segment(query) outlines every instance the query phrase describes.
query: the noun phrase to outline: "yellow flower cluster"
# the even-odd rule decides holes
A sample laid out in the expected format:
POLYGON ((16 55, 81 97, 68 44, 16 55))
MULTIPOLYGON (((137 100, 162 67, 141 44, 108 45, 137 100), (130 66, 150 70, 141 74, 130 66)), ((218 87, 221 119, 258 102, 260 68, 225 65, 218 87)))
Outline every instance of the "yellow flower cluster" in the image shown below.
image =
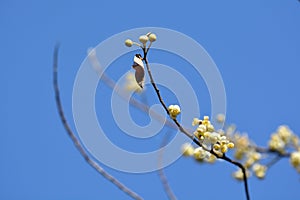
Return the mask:
MULTIPOLYGON (((195 149, 190 144, 183 147, 183 154, 186 156, 193 156, 198 161, 203 162, 203 161, 212 163, 216 160, 216 156, 208 152, 212 150, 220 156, 227 152, 231 148, 235 148, 234 155, 235 159, 240 160, 246 170, 246 177, 248 178, 252 174, 258 178, 261 179, 265 178, 269 164, 260 164, 261 160, 270 158, 268 154, 273 153, 284 156, 289 155, 289 153, 292 149, 296 150, 290 154, 290 163, 300 174, 300 150, 299 139, 286 125, 279 126, 276 132, 272 134, 266 149, 258 147, 249 139, 247 134, 240 134, 234 125, 226 125, 226 129, 216 131, 214 127, 211 123, 208 116, 204 116, 203 119, 194 118, 192 125, 197 127, 194 135, 199 141, 203 147, 199 147, 195 149)), ((232 174, 233 177, 238 180, 243 180, 243 172, 239 169, 232 174)), ((225 115, 217 115, 216 121, 219 123, 224 123, 225 119, 225 115)))
POLYGON ((214 132, 214 128, 212 124, 210 123, 209 118, 208 116, 204 116, 203 120, 197 119, 199 118, 194 118, 192 125, 194 126, 199 125, 194 133, 195 137, 199 139, 199 141, 206 139, 204 138, 210 135, 210 133, 214 132))
POLYGON ((296 147, 299 146, 299 141, 298 137, 294 134, 293 133, 287 126, 283 125, 281 126, 279 126, 276 132, 271 135, 271 139, 269 141, 269 148, 274 151, 277 151, 283 153, 285 152, 285 148, 289 147, 287 146, 292 146, 296 147))
POLYGON ((213 163, 216 159, 216 157, 212 154, 204 150, 202 147, 194 148, 191 144, 187 143, 182 145, 182 151, 184 156, 193 156, 195 160, 199 161, 200 162, 204 162, 213 163))
POLYGON ((249 149, 249 151, 246 155, 246 159, 244 163, 244 166, 247 168, 249 168, 261 159, 262 156, 261 153, 259 153, 252 149, 249 149))
MULTIPOLYGON (((251 168, 252 170, 253 171, 255 176, 260 179, 264 178, 266 173, 267 167, 258 163, 262 157, 261 153, 260 153, 254 150, 256 149, 250 148, 244 148, 249 150, 247 151, 249 152, 244 152, 244 150, 240 150, 238 149, 235 151, 243 152, 243 153, 239 155, 243 155, 244 156, 238 158, 241 158, 240 161, 243 157, 243 165, 246 169, 248 174, 247 173, 247 177, 250 177, 251 173, 250 172, 251 168)), ((239 177, 239 172, 235 172, 232 176, 238 180, 242 180, 240 176, 239 177)))
POLYGON ((292 132, 289 128, 288 126, 282 125, 283 126, 279 126, 276 132, 272 134, 268 144, 270 150, 278 152, 283 154, 285 153, 292 148, 296 150, 290 154, 290 162, 293 167, 300 173, 300 152, 299 137, 292 132))
POLYGON ((202 149, 204 148, 201 147, 199 147, 194 150, 194 154, 193 154, 195 159, 198 161, 202 162, 206 160, 205 159, 210 155, 207 154, 211 154, 210 153, 202 149))
MULTIPOLYGON (((235 150, 234 155, 237 160, 243 160, 243 164, 247 170, 251 170, 257 178, 262 179, 265 177, 267 170, 267 166, 260 164, 259 162, 263 157, 264 159, 268 158, 267 151, 262 157, 262 153, 259 152, 259 149, 256 149, 256 145, 252 142, 251 142, 246 134, 241 135, 237 132, 233 132, 230 130, 228 135, 226 130, 225 134, 234 142, 236 147, 235 150)), ((277 152, 284 155, 293 148, 297 151, 291 153, 290 158, 290 162, 293 167, 300 173, 300 151, 299 140, 298 136, 293 133, 287 126, 283 125, 279 126, 275 133, 272 134, 270 139, 268 143, 268 150, 271 150, 271 152, 277 152)), ((232 175, 239 180, 240 177, 236 174, 239 174, 237 172, 232 175)))
POLYGON ((248 136, 246 134, 242 135, 238 133, 235 133, 231 139, 233 140, 236 146, 236 151, 234 153, 234 157, 239 160, 242 160, 247 153, 248 151, 249 153, 249 148, 250 142, 248 136))
MULTIPOLYGON (((225 135, 229 135, 228 137, 233 141, 234 141, 236 148, 235 147, 234 157, 238 160, 242 160, 243 164, 243 165, 246 169, 247 173, 247 178, 251 176, 251 171, 253 171, 254 175, 258 178, 263 179, 266 173, 267 167, 258 163, 262 157, 261 153, 257 152, 255 148, 253 148, 255 145, 251 143, 249 139, 247 134, 239 134, 241 133, 235 131, 235 126, 232 125, 227 128, 229 129, 225 131, 225 135)), ((238 170, 231 175, 238 180, 243 180, 243 175, 241 170, 238 170)))
POLYGON ((216 132, 213 125, 211 123, 208 116, 204 116, 203 120, 197 119, 199 118, 194 118, 192 125, 199 125, 194 133, 195 136, 199 141, 203 145, 207 148, 211 148, 212 147, 214 151, 220 155, 220 156, 228 151, 228 149, 234 148, 234 143, 230 142, 227 138, 223 133, 222 131, 216 132))
MULTIPOLYGON (((229 141, 225 135, 224 136, 224 131, 222 130, 215 131, 214 127, 211 123, 208 116, 204 116, 203 119, 194 118, 192 125, 197 127, 196 132, 195 130, 194 135, 198 140, 201 143, 202 147, 195 148, 190 144, 184 144, 182 147, 182 151, 184 156, 192 156, 198 161, 203 162, 214 163, 217 158, 216 157, 216 156, 209 152, 209 151, 213 150, 214 152, 220 156, 221 156, 228 151, 228 149, 234 148, 234 143, 229 141)), ((220 122, 225 117, 221 117, 220 122)), ((171 111, 170 114, 171 116, 171 111)))
POLYGON ((267 167, 263 165, 257 163, 253 165, 252 169, 254 173, 257 178, 262 179, 265 177, 267 169, 267 167))
MULTIPOLYGON (((251 170, 253 171, 255 176, 259 178, 263 178, 265 174, 267 169, 265 166, 258 164, 258 162, 262 157, 261 153, 257 152, 255 148, 251 147, 254 146, 249 139, 247 134, 240 134, 240 133, 236 131, 236 127, 233 125, 228 125, 226 130, 224 134, 232 141, 234 142, 235 146, 235 150, 234 155, 235 159, 243 161, 242 162, 242 163, 246 170, 247 174, 247 179, 251 174, 251 170), (259 168, 257 167, 260 166, 259 168)), ((238 170, 232 174, 233 177, 238 180, 243 180, 243 174, 241 170, 238 170)))
POLYGON ((179 115, 181 111, 179 106, 177 105, 170 105, 168 108, 168 109, 170 116, 172 119, 176 119, 177 115, 179 115))
POLYGON ((298 171, 299 174, 300 172, 300 149, 299 147, 298 151, 296 151, 292 153, 291 152, 290 161, 291 165, 298 171))

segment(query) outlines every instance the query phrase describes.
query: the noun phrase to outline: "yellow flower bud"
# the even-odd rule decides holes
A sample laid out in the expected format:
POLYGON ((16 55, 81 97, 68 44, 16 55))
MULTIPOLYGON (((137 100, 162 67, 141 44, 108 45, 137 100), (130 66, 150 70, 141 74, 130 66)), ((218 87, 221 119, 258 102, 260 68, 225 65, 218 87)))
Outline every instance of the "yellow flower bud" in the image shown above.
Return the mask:
POLYGON ((197 118, 194 118, 192 124, 192 126, 195 126, 200 124, 201 122, 201 120, 197 118))
POLYGON ((290 163, 296 168, 296 167, 300 166, 300 152, 298 151, 299 152, 295 152, 291 153, 290 159, 290 163))
POLYGON ((219 123, 223 123, 225 120, 225 115, 223 114, 218 114, 216 117, 217 122, 219 123))
POLYGON ((232 149, 233 147, 234 149, 234 143, 230 142, 227 144, 228 148, 232 149))
POLYGON ((172 119, 176 119, 177 115, 179 115, 181 111, 179 106, 177 105, 170 105, 168 108, 168 109, 170 116, 172 119))
POLYGON ((204 118, 202 118, 206 121, 209 121, 209 116, 204 116, 204 118))
POLYGON ((259 161, 257 160, 261 159, 261 154, 257 152, 255 152, 251 154, 251 156, 255 161, 259 161))
POLYGON ((227 145, 221 145, 221 151, 222 153, 226 153, 228 150, 228 149, 227 145))
POLYGON ((150 41, 151 42, 157 41, 155 40, 157 39, 155 34, 153 33, 152 33, 148 36, 150 41))
POLYGON ((203 161, 205 158, 207 154, 206 153, 201 147, 199 147, 195 149, 194 152, 194 158, 199 161, 203 161))
POLYGON ((198 132, 202 134, 206 131, 206 126, 201 124, 201 125, 198 126, 197 131, 198 132))
POLYGON ((220 145, 218 144, 214 144, 213 146, 214 150, 218 150, 217 151, 220 149, 220 145))
POLYGON ((210 132, 204 132, 203 136, 206 138, 210 136, 210 132))
POLYGON ((133 45, 133 41, 129 39, 127 39, 126 41, 125 39, 125 44, 127 47, 131 47, 133 45))
POLYGON ((194 152, 194 149, 192 145, 187 143, 185 144, 183 144, 182 148, 182 152, 184 156, 192 156, 194 152))
POLYGON ((208 124, 207 126, 207 130, 210 132, 213 132, 214 130, 214 126, 212 124, 208 124))
POLYGON ((144 44, 146 44, 148 40, 148 37, 146 35, 142 35, 139 37, 139 41, 144 44))
POLYGON ((256 164, 254 164, 252 168, 254 172, 256 177, 260 179, 263 179, 265 177, 267 168, 266 166, 258 164, 257 162, 256 164))

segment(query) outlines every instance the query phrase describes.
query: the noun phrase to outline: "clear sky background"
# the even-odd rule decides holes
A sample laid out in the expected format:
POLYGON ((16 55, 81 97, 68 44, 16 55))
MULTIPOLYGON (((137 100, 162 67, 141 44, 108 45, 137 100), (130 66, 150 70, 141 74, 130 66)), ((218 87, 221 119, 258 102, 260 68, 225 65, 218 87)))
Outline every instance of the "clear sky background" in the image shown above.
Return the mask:
MULTIPOLYGON (((72 107, 72 88, 77 71, 86 54, 88 48, 97 44, 114 34, 133 28, 149 26, 165 27, 179 31, 193 38, 205 48, 216 63, 224 80, 227 97, 227 120, 236 124, 240 130, 248 133, 250 137, 260 145, 266 145, 269 136, 280 124, 287 124, 296 134, 300 135, 299 115, 300 111, 299 77, 300 71, 300 4, 297 0, 251 1, 155 1, 57 1, 27 1, 1 0, 0 5, 0 54, 2 72, 0 82, 1 94, 0 173, 0 199, 11 200, 26 199, 30 200, 41 199, 45 200, 62 199, 130 199, 86 164, 73 145, 63 129, 56 110, 52 82, 52 57, 54 44, 58 41, 62 44, 59 59, 60 68, 59 75, 63 103, 67 117, 73 128, 72 107)), ((178 199, 245 199, 243 185, 230 177, 235 167, 223 162, 212 165, 199 165, 193 159, 181 158, 165 170, 178 199)), ((300 177, 290 165, 287 159, 283 159, 269 170, 265 180, 260 181, 253 177, 248 180, 251 197, 256 200, 271 199, 300 199, 300 177)), ((146 199, 167 199, 162 189, 157 173, 138 174, 129 174, 103 167, 146 199)), ((111 132, 119 131, 112 125, 111 132)))

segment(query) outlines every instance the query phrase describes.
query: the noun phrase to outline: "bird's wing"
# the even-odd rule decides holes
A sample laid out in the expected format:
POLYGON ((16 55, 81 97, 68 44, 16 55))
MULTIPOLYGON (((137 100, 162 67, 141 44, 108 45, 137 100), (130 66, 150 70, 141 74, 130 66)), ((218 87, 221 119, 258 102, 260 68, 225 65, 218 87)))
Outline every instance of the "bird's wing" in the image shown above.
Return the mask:
POLYGON ((144 75, 145 75, 143 62, 142 61, 141 59, 135 56, 134 59, 134 63, 132 67, 135 69, 135 77, 136 81, 141 88, 143 88, 144 84, 144 75))
POLYGON ((144 69, 142 67, 138 66, 136 66, 135 69, 136 70, 135 73, 135 78, 140 87, 143 88, 144 82, 144 74, 145 76, 144 69))

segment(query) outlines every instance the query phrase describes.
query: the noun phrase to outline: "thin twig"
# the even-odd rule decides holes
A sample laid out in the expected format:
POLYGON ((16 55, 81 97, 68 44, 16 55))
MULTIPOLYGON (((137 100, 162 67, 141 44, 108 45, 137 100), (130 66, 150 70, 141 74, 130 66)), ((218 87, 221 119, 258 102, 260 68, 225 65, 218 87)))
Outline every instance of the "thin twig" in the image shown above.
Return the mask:
POLYGON ((277 150, 273 150, 269 148, 267 148, 256 146, 250 146, 250 148, 254 148, 255 150, 256 151, 260 153, 266 153, 275 154, 280 157, 290 157, 291 153, 287 152, 282 152, 277 150))
MULTIPOLYGON (((188 133, 180 124, 176 119, 173 119, 174 122, 182 133, 183 133, 193 140, 196 144, 204 149, 204 150, 209 152, 216 156, 218 158, 224 160, 233 164, 234 165, 235 165, 241 169, 243 174, 243 178, 246 196, 246 200, 250 200, 250 196, 249 193, 247 180, 246 171, 245 167, 240 163, 236 161, 232 160, 223 154, 224 155, 220 156, 213 151, 206 148, 201 144, 200 144, 198 140, 191 135, 193 134, 188 133)), ((154 89, 161 104, 165 110, 168 115, 170 114, 167 107, 160 94, 160 92, 153 78, 150 68, 147 58, 147 55, 148 51, 144 48, 143 47, 144 58, 143 58, 146 64, 147 69, 150 79, 152 85, 154 89)))
POLYGON ((122 191, 134 199, 138 200, 142 200, 142 198, 137 194, 120 182, 118 180, 108 173, 101 167, 92 159, 89 156, 85 149, 84 149, 76 135, 74 134, 69 125, 64 114, 64 113, 60 97, 60 93, 59 90, 57 77, 58 71, 57 72, 58 64, 58 54, 59 46, 57 45, 54 50, 53 63, 53 84, 55 92, 55 98, 57 107, 61 121, 66 131, 73 142, 75 146, 80 153, 88 164, 93 167, 96 171, 122 191))
POLYGON ((149 65, 147 58, 147 55, 148 51, 143 48, 144 56, 144 58, 143 58, 146 64, 147 69, 150 79, 150 81, 152 85, 155 90, 155 92, 156 92, 160 102, 163 107, 168 115, 170 114, 168 109, 162 98, 160 94, 160 92, 154 81, 149 65))
MULTIPOLYGON (((168 115, 170 115, 169 111, 160 94, 160 92, 153 78, 150 68, 147 58, 147 54, 148 52, 143 49, 144 51, 144 58, 143 58, 146 64, 146 66, 150 79, 150 81, 155 91, 160 102, 167 114, 168 115)), ((193 135, 187 132, 181 125, 177 120, 175 117, 174 119, 172 119, 182 133, 183 133, 191 139, 193 139, 193 135)))
POLYGON ((290 157, 291 153, 289 152, 281 152, 277 150, 273 150, 269 148, 262 147, 256 146, 252 146, 252 148, 254 148, 257 152, 267 154, 275 154, 275 157, 269 161, 266 165, 269 168, 275 164, 283 158, 287 158, 290 157))
POLYGON ((168 182, 168 180, 164 172, 164 169, 162 168, 163 160, 163 148, 166 144, 169 138, 170 133, 169 135, 168 131, 164 136, 164 137, 160 146, 161 151, 160 149, 158 160, 158 169, 159 167, 158 173, 163 186, 165 191, 167 195, 170 200, 177 200, 177 199, 170 186, 168 182))
POLYGON ((275 164, 280 160, 281 160, 282 157, 281 157, 277 155, 277 156, 274 157, 271 161, 266 164, 266 167, 269 168, 275 164))

